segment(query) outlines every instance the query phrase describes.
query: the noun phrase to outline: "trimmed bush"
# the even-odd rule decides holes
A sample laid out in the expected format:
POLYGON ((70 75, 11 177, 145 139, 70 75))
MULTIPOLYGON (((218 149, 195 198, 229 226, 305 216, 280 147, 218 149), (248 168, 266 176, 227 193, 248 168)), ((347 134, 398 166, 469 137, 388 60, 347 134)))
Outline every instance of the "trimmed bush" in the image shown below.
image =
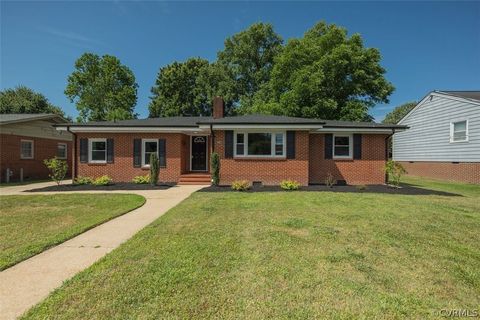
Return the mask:
POLYGON ((146 176, 135 176, 132 180, 133 183, 138 184, 148 184, 150 181, 150 176, 148 175, 144 175, 146 176))
POLYGON ((93 181, 93 185, 100 186, 104 186, 109 185, 113 182, 112 178, 107 175, 105 175, 98 178, 97 178, 93 181))
POLYGON ((283 180, 282 182, 281 180, 280 187, 284 190, 298 190, 300 186, 300 185, 297 181, 293 180, 283 180))
POLYGON ((250 189, 251 186, 249 181, 245 180, 236 180, 232 182, 231 189, 237 191, 245 191, 249 189, 250 189))
POLYGON ((158 157, 156 153, 152 153, 150 157, 150 184, 153 186, 157 185, 158 181, 159 171, 159 161, 158 157))
POLYGON ((392 160, 388 160, 384 168, 384 170, 387 174, 389 179, 389 183, 391 181, 394 186, 398 188, 400 184, 401 177, 407 172, 403 166, 399 163, 392 160))
POLYGON ((94 181, 95 180, 89 177, 85 177, 79 176, 78 177, 74 179, 73 183, 78 185, 82 185, 93 184, 94 181))
POLYGON ((212 180, 212 184, 216 186, 219 184, 220 176, 219 178, 220 163, 219 154, 215 152, 214 151, 211 155, 211 166, 212 180))
POLYGON ((61 181, 65 178, 68 168, 67 162, 63 160, 61 160, 56 157, 50 159, 46 159, 43 161, 45 165, 50 171, 49 177, 59 185, 60 185, 61 181))

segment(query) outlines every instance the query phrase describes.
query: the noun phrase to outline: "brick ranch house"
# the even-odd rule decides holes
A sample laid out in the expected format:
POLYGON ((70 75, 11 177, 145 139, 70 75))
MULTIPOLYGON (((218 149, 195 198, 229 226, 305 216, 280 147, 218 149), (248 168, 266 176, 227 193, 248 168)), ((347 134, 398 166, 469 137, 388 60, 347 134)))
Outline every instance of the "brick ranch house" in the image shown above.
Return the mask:
POLYGON ((44 159, 52 158, 56 156, 67 161, 69 165, 69 170, 67 174, 70 175, 72 159, 70 151, 72 147, 72 135, 67 132, 58 132, 52 125, 68 122, 63 117, 53 114, 0 114, 0 181, 4 182, 7 181, 7 169, 9 173, 8 181, 13 181, 43 179, 48 179, 49 172, 43 163, 44 159))
POLYGON ((102 122, 77 123, 56 125, 57 130, 72 132, 74 138, 73 159, 74 176, 96 177, 107 174, 116 182, 129 182, 135 176, 148 174, 150 153, 157 153, 160 161, 160 181, 183 184, 210 183, 209 164, 210 153, 217 152, 220 157, 220 185, 229 185, 235 180, 243 179, 268 185, 278 185, 283 179, 294 179, 302 185, 322 184, 330 172, 339 183, 356 184, 381 184, 385 182, 384 166, 386 159, 386 140, 396 131, 406 130, 407 126, 299 118, 281 116, 255 115, 224 117, 224 100, 217 96, 213 103, 213 117, 172 117, 102 122))

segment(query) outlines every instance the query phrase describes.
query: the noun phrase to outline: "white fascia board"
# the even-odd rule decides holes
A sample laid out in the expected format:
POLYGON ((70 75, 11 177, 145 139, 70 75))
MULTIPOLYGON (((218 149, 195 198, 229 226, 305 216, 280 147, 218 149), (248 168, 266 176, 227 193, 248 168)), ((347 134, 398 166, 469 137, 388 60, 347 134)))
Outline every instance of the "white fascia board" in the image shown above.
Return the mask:
MULTIPOLYGON (((189 127, 100 127, 85 127, 69 127, 71 132, 103 132, 118 133, 141 132, 161 132, 165 133, 198 132, 202 132, 201 128, 189 127)), ((61 127, 55 127, 59 130, 67 130, 68 126, 63 126, 61 127)))
MULTIPOLYGON (((212 127, 213 130, 220 130, 229 129, 233 130, 236 129, 286 129, 305 130, 320 129, 324 127, 321 125, 293 125, 271 124, 213 124, 212 127)), ((210 128, 210 125, 205 125, 205 128, 210 128)), ((202 124, 199 128, 203 128, 202 124)))
POLYGON ((315 131, 312 131, 312 133, 326 133, 330 132, 357 133, 382 134, 390 134, 394 132, 404 131, 406 129, 388 129, 384 128, 380 129, 366 128, 322 128, 324 129, 319 129, 315 131))

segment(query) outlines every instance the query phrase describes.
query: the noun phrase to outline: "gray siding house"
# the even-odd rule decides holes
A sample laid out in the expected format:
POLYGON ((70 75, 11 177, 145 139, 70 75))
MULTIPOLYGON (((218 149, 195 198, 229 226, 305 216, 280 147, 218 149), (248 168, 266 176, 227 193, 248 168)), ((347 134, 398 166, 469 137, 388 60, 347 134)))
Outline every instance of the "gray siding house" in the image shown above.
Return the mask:
POLYGON ((432 91, 419 102, 416 107, 403 118, 398 124, 409 126, 409 130, 396 133, 393 137, 393 160, 400 162, 404 165, 409 174, 419 176, 476 183, 480 183, 480 91, 432 91))

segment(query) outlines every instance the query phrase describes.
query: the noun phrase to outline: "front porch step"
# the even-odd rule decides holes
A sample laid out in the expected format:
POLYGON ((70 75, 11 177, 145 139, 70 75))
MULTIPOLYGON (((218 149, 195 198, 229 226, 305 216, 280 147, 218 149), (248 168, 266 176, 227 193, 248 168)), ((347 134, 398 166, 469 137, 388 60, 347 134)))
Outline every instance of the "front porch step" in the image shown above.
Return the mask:
POLYGON ((187 173, 181 175, 178 182, 179 185, 207 185, 211 184, 211 175, 207 173, 187 173))

